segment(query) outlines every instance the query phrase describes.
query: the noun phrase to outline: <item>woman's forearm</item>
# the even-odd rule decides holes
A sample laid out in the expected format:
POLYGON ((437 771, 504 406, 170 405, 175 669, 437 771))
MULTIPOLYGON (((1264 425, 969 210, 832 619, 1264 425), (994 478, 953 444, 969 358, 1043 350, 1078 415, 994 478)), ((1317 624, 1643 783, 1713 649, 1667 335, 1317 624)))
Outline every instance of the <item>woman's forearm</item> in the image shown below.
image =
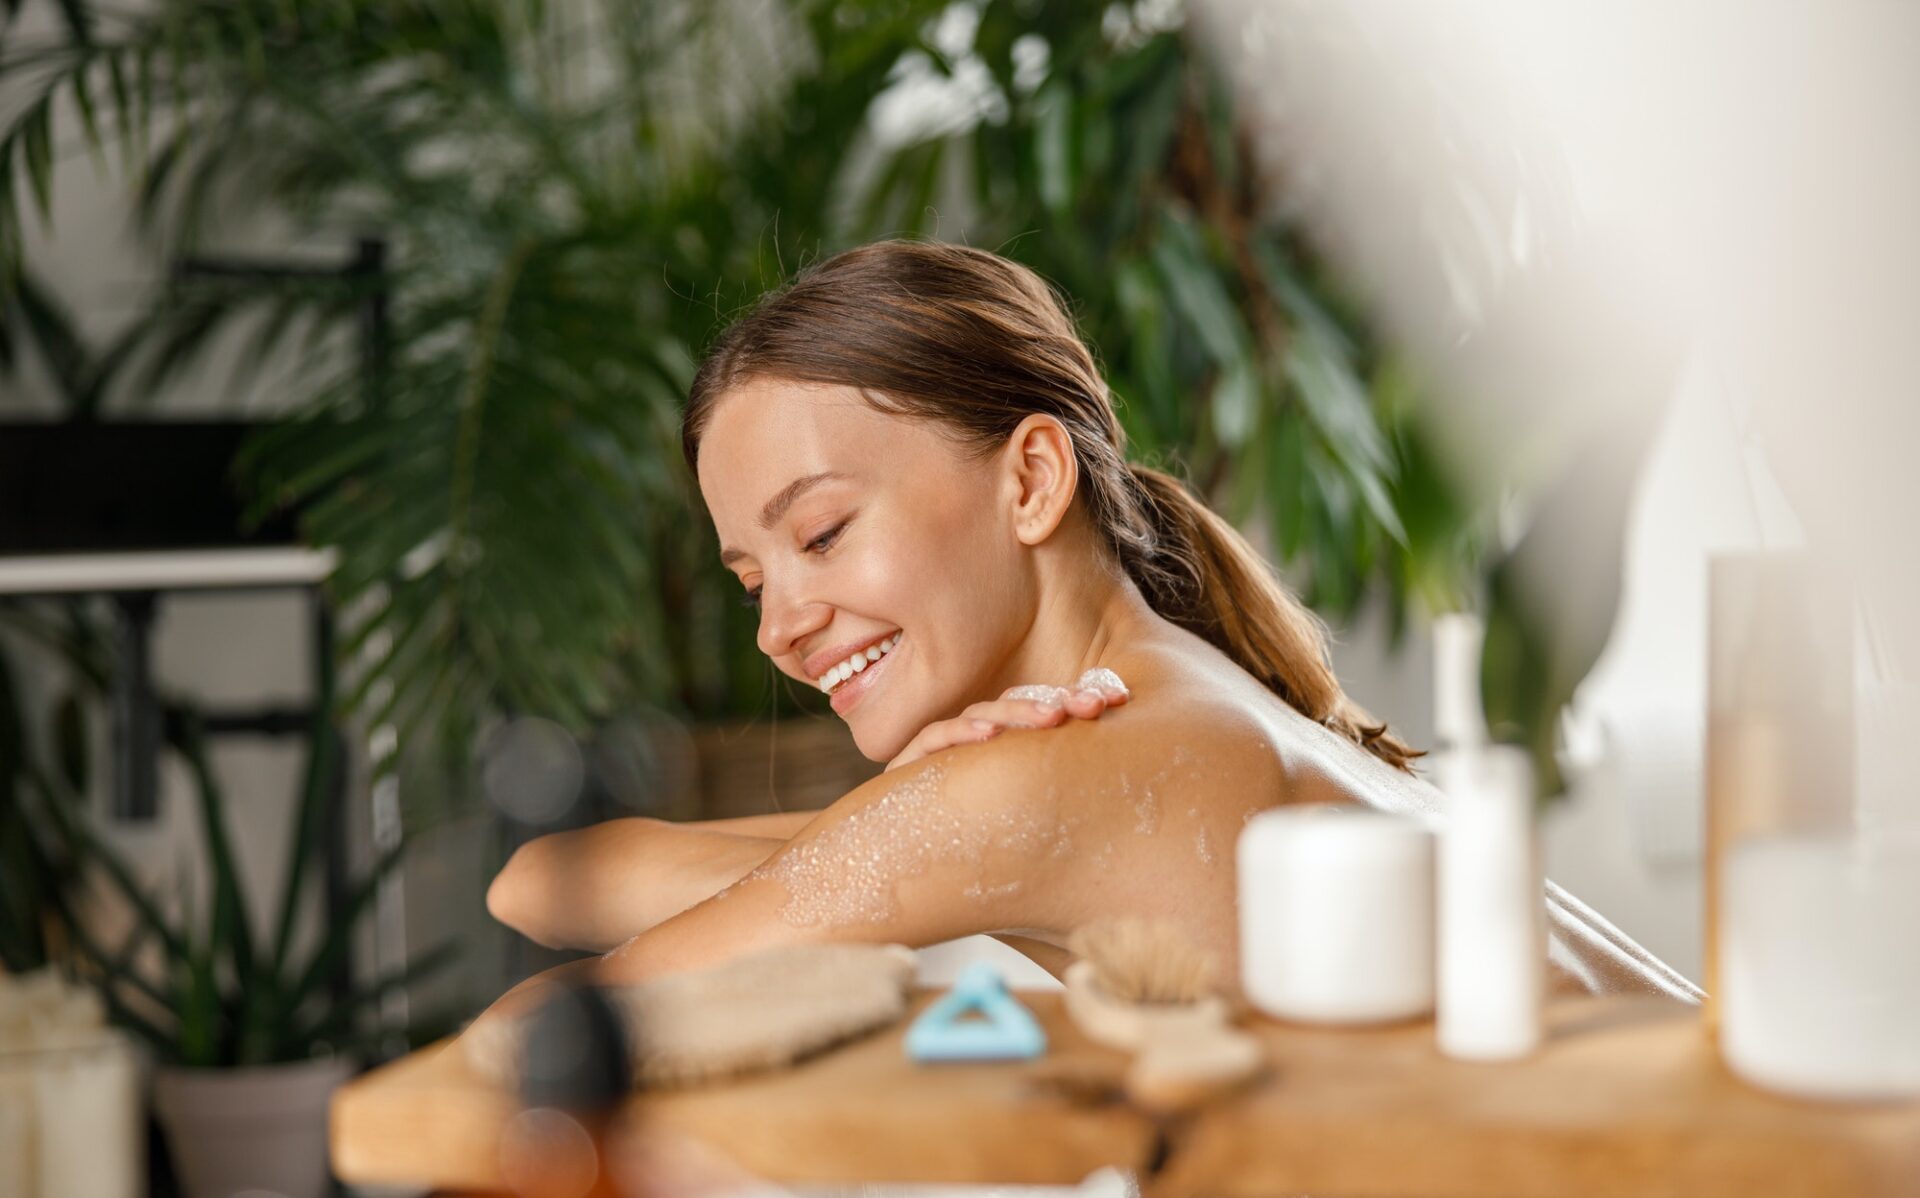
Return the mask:
MULTIPOLYGON (((518 848, 488 889, 487 906, 494 917, 546 946, 605 951, 710 897, 750 871, 785 843, 787 837, 746 835, 705 826, 634 817, 609 821, 587 828, 540 837, 518 848)), ((758 828, 778 827, 776 822, 761 822, 758 828)))

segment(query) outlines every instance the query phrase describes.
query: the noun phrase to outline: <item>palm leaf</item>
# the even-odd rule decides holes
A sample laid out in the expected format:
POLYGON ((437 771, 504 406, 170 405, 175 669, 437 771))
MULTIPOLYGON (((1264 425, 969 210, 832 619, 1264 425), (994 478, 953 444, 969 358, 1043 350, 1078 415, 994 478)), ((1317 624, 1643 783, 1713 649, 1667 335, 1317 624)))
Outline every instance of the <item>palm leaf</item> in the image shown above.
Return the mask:
POLYGON ((344 998, 332 1002, 319 1020, 293 1037, 295 1043, 331 1042, 351 1032, 365 1011, 392 994, 404 991, 440 972, 459 959, 462 946, 449 940, 418 954, 401 967, 369 980, 344 998))
POLYGON ((248 907, 226 823, 224 797, 210 764, 197 714, 177 708, 166 722, 171 740, 184 757, 195 779, 204 842, 208 846, 215 902, 208 954, 224 953, 237 979, 254 979, 254 947, 248 907))

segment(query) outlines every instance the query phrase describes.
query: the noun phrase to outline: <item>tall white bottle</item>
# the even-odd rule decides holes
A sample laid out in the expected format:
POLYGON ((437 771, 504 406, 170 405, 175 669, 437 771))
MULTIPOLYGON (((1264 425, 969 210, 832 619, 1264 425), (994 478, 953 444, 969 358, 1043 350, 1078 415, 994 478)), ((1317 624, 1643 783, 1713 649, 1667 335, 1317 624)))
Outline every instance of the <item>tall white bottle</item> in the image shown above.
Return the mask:
POLYGON ((1534 805, 1531 763, 1522 749, 1488 743, 1479 685, 1482 627, 1471 614, 1441 616, 1435 623, 1435 716, 1438 745, 1430 760, 1433 782, 1447 795, 1437 860, 1436 1031, 1439 1049, 1451 1058, 1506 1061, 1533 1053, 1542 1039, 1546 949, 1543 861, 1534 805))

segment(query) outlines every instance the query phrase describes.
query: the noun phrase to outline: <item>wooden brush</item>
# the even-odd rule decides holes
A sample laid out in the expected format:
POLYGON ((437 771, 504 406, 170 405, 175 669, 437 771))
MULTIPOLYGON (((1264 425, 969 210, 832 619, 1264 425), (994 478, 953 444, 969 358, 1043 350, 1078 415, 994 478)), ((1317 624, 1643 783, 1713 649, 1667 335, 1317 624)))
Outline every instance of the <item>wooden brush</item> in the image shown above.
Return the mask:
POLYGON ((1171 1023, 1222 1024, 1227 1016, 1227 1006, 1216 990, 1216 976, 1211 956, 1196 948, 1173 924, 1162 920, 1111 917, 1085 925, 1071 936, 1069 946, 1078 958, 1065 972, 1065 1004, 1070 1016, 1092 1040, 1129 1051, 1139 1049, 1152 1027, 1171 1023))
POLYGON ((1213 956, 1194 946, 1170 920, 1112 916, 1082 926, 1071 935, 1068 948, 1078 957, 1090 963, 1095 981, 1107 996, 1122 1002, 1146 1005, 1184 1004, 1195 1002, 1219 990, 1213 956))
POLYGON ((1196 947, 1170 921, 1111 917, 1082 926, 1068 941, 1078 959, 1066 971, 1066 1007, 1073 1020, 1092 1040, 1136 1053, 1122 1081, 1127 1095, 1140 1107, 1168 1114, 1184 1111, 1237 1088, 1263 1072, 1266 1053, 1257 1038, 1232 1028, 1229 997, 1221 993, 1213 956, 1196 947))
MULTIPOLYGON (((800 943, 759 950, 701 970, 663 975, 613 989, 610 996, 626 1025, 634 1082, 648 1089, 695 1085, 736 1075, 782 1067, 898 1021, 906 1012, 918 958, 909 946, 849 943, 800 943)), ((483 1019, 459 1037, 469 1063, 478 1073, 504 1085, 517 1085, 524 1039, 519 1017, 483 1019)))

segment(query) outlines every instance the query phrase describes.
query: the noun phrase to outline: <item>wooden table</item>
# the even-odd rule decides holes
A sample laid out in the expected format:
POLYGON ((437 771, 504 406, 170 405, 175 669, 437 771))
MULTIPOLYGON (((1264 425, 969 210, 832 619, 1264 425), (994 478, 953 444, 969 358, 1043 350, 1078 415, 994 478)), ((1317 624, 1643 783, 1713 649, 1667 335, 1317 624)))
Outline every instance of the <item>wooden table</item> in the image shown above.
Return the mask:
MULTIPOLYGON (((1158 1139, 1153 1120, 1116 1102, 1089 1106, 1035 1082, 1076 1061, 1117 1076, 1125 1056, 1088 1041, 1066 1015, 1056 992, 1016 992, 1042 1023, 1050 1044, 1047 1056, 1032 1062, 915 1064, 905 1057, 903 1042, 909 1020, 785 1070, 694 1089, 636 1095, 624 1112, 638 1125, 688 1134, 759 1177, 793 1183, 892 1181, 1076 1184, 1105 1164, 1145 1174, 1158 1139)), ((349 1183, 402 1183, 482 1190, 501 1188, 498 1144, 515 1107, 512 1096, 480 1080, 443 1041, 346 1084, 333 1098, 331 1137, 335 1173, 349 1183)), ((930 991, 914 996, 909 1019, 941 993, 930 991)))
POLYGON ((1813 1196, 1920 1195, 1920 1103, 1847 1106, 1783 1099, 1743 1084, 1723 1067, 1693 1007, 1658 998, 1557 997, 1548 1005, 1548 1039, 1532 1058, 1512 1064, 1458 1062, 1437 1053, 1431 1020, 1376 1030, 1342 1031, 1261 1021, 1256 1025, 1277 1067, 1270 1079, 1172 1130, 1167 1164, 1153 1180, 1156 1194, 1396 1196, 1498 1198, 1505 1196, 1813 1196))
MULTIPOLYGON (((1522 1064, 1469 1064, 1440 1057, 1428 1021, 1370 1030, 1335 1030, 1256 1021, 1275 1067, 1260 1083, 1181 1119, 1162 1122, 1117 1102, 1075 1098, 1043 1080, 1061 1071, 1112 1076, 1124 1060, 1080 1036, 1053 992, 1022 992, 1051 1037, 1048 1058, 1030 1063, 917 1066, 901 1050, 906 1023, 783 1072, 695 1090, 635 1097, 626 1113, 646 1126, 690 1134, 762 1178, 798 1184, 896 1181, 1073 1184, 1104 1164, 1134 1170, 1154 1195, 1531 1196, 1568 1195, 1920 1195, 1920 1103, 1844 1106, 1783 1099, 1746 1086, 1720 1066, 1692 1008, 1656 999, 1561 997, 1550 1003, 1547 1044, 1522 1064)), ((515 1106, 435 1045, 358 1079, 335 1095, 332 1128, 335 1169, 344 1181, 498 1188, 498 1142, 515 1106)))

